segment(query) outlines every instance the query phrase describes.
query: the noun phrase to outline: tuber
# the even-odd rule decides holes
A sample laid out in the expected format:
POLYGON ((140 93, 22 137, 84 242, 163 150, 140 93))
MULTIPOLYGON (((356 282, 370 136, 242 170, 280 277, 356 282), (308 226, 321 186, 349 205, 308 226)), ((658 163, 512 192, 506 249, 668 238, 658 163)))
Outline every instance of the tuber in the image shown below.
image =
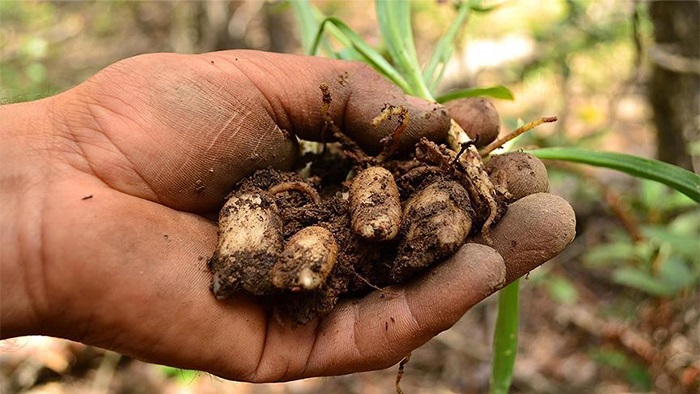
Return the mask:
POLYGON ((405 236, 399 246, 398 254, 391 271, 392 278, 397 281, 408 278, 420 270, 454 253, 465 241, 471 229, 473 210, 471 212, 468 193, 460 184, 454 181, 438 180, 417 193, 407 202, 402 220, 405 232, 405 236))
POLYGON ((372 241, 385 241, 393 239, 398 233, 401 220, 401 208, 398 189, 392 174, 387 169, 377 166, 373 166, 363 170, 355 176, 349 189, 350 212, 353 231, 365 239, 372 241))
POLYGON ((324 283, 335 264, 338 253, 338 247, 332 234, 325 228, 318 226, 310 226, 299 231, 288 241, 280 258, 272 268, 271 279, 274 286, 280 289, 289 289, 293 291, 314 290, 324 283))
POLYGON ((271 294, 274 290, 269 278, 269 274, 283 247, 282 228, 283 224, 274 201, 268 193, 260 189, 233 194, 229 197, 220 212, 219 219, 220 234, 217 250, 209 263, 213 272, 212 289, 217 298, 226 298, 242 290, 257 295, 271 294))

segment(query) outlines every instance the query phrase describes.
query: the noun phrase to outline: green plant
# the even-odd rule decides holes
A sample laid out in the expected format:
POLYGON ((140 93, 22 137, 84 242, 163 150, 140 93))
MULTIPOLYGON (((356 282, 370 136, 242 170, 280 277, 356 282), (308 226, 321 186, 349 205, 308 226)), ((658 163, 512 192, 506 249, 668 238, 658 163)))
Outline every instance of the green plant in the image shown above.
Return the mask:
POLYGON ((691 199, 676 191, 665 187, 655 182, 641 181, 638 194, 628 203, 638 211, 637 216, 641 222, 637 233, 633 236, 627 231, 619 230, 611 233, 609 242, 593 247, 585 253, 583 263, 590 269, 610 271, 611 281, 643 292, 651 296, 665 298, 674 297, 681 291, 696 288, 700 281, 700 246, 697 241, 697 237, 700 232, 700 213, 691 199))
MULTIPOLYGON (((303 46, 307 54, 315 55, 320 50, 332 58, 359 60, 366 62, 408 94, 430 100, 443 102, 463 97, 486 96, 504 99, 513 99, 511 92, 503 86, 457 90, 438 97, 434 91, 454 48, 454 42, 470 13, 488 11, 497 7, 498 3, 489 5, 479 0, 464 0, 455 3, 456 13, 454 19, 436 45, 435 50, 423 68, 419 62, 413 39, 411 20, 411 6, 409 0, 376 0, 377 20, 387 54, 382 53, 368 44, 343 21, 335 17, 327 17, 306 1, 292 1, 300 27, 303 46), (327 36, 331 37, 341 46, 336 50, 327 36)), ((534 150, 529 153, 542 158, 575 162, 611 168, 639 177, 655 180, 673 187, 689 196, 696 202, 700 201, 700 177, 685 170, 656 161, 620 154, 571 148, 553 148, 546 150, 534 150)), ((491 384, 491 392, 507 392, 510 385, 517 346, 518 296, 518 283, 514 283, 501 291, 499 298, 499 312, 494 340, 495 345, 491 384)), ((459 138, 448 138, 451 148, 458 150, 465 136, 461 134, 459 138)))

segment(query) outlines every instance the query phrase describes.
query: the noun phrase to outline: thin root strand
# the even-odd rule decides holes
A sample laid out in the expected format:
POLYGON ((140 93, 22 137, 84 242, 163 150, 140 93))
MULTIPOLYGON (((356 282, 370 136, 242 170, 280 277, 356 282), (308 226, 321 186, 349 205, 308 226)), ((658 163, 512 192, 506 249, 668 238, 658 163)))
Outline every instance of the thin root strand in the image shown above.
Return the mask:
POLYGON ((400 382, 404 373, 404 369, 406 364, 410 361, 411 353, 410 353, 404 357, 399 363, 399 365, 395 383, 395 386, 397 394, 403 394, 403 392, 401 388, 400 387, 400 382))
POLYGON ((312 187, 308 184, 303 182, 297 181, 291 181, 278 184, 270 188, 268 191, 271 195, 275 195, 283 192, 292 191, 296 191, 304 194, 310 198, 314 204, 321 204, 321 198, 317 191, 312 187))
POLYGON ((403 106, 399 106, 397 107, 386 103, 380 114, 371 120, 370 124, 375 127, 384 122, 391 119, 392 116, 397 115, 399 123, 392 134, 381 140, 384 145, 383 151, 378 155, 376 159, 379 163, 383 162, 391 155, 398 150, 400 137, 403 132, 407 127, 409 122, 409 113, 407 108, 403 106))
POLYGON ((356 142, 342 132, 339 127, 335 124, 330 115, 330 105, 332 101, 332 98, 328 84, 324 82, 319 87, 322 93, 322 105, 320 109, 324 122, 323 129, 321 134, 324 139, 327 136, 329 131, 332 138, 340 142, 347 156, 358 166, 363 166, 369 163, 371 165, 374 161, 374 159, 365 153, 356 142))
POLYGON ((555 116, 549 117, 543 117, 528 123, 507 134, 501 138, 499 138, 480 150, 479 153, 482 157, 486 157, 493 151, 498 148, 502 146, 509 141, 522 134, 544 123, 550 123, 555 122, 559 119, 555 116))

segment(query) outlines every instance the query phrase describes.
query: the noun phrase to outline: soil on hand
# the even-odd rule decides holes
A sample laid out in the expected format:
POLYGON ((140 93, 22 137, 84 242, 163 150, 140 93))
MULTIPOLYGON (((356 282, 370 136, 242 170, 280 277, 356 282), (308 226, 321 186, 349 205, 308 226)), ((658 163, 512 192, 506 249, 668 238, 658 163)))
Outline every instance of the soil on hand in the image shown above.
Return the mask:
MULTIPOLYGON (((482 235, 488 241, 489 230, 506 213, 510 183, 501 180, 495 188, 475 150, 465 147, 459 153, 426 139, 418 141, 414 152, 400 157, 395 152, 396 140, 405 126, 405 109, 388 106, 382 110, 401 121, 395 133, 386 141, 385 150, 373 158, 336 130, 329 120, 329 127, 340 144, 327 144, 322 153, 303 157, 299 172, 280 172, 273 169, 260 170, 237 184, 228 197, 219 217, 220 236, 218 248, 208 263, 212 273, 212 291, 220 299, 235 297, 240 291, 258 296, 280 322, 303 324, 329 313, 341 298, 361 296, 373 290, 407 281, 456 252, 470 236, 482 235)), ((501 160, 511 166, 508 170, 495 166, 489 170, 505 180, 515 158, 501 160)), ((325 107, 327 109, 326 91, 323 86, 325 107)))

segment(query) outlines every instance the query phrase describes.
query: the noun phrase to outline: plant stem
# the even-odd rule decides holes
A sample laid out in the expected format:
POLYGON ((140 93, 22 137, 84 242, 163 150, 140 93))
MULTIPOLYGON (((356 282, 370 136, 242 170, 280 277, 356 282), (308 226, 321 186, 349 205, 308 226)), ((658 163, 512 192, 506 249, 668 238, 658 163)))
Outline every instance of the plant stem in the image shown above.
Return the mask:
POLYGON ((518 313, 519 280, 516 280, 501 290, 500 289, 498 300, 498 313, 494 335, 492 372, 490 381, 489 394, 508 394, 513 376, 514 365, 517 352, 519 311, 518 313))

